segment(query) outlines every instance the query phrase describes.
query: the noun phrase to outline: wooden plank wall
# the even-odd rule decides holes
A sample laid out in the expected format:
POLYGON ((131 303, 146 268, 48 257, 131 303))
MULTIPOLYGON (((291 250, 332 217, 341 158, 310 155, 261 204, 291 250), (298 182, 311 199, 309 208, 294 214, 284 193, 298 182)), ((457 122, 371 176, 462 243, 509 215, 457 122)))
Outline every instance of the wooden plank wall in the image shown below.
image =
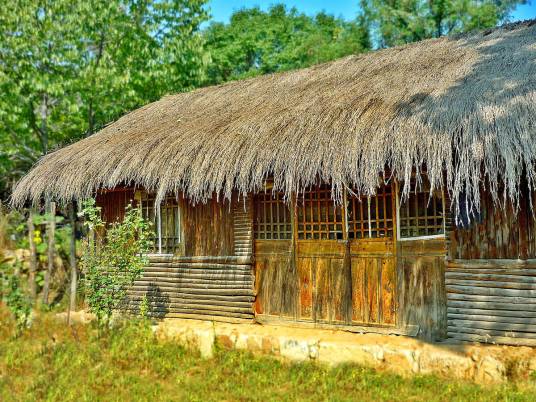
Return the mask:
POLYGON ((522 194, 518 211, 509 203, 504 210, 495 206, 490 196, 483 196, 480 220, 474 222, 467 228, 457 228, 453 226, 450 235, 449 260, 447 264, 446 276, 448 336, 458 340, 536 346, 536 223, 530 209, 528 190, 522 194))
POLYGON ((253 277, 251 267, 251 258, 246 256, 202 257, 190 257, 152 256, 148 265, 144 270, 143 277, 135 282, 133 287, 128 292, 128 308, 135 313, 139 311, 140 303, 145 297, 148 303, 150 315, 157 318, 166 318, 177 317, 224 321, 252 320, 254 316, 253 311, 254 292, 253 277))
POLYGON ((234 322, 254 319, 254 276, 252 270, 252 223, 250 202, 240 203, 217 203, 214 199, 206 204, 192 205, 181 199, 185 256, 151 256, 142 278, 136 282, 129 292, 129 308, 135 312, 139 311, 140 302, 145 297, 149 304, 149 313, 158 318, 175 317, 234 322))
POLYGON ((234 216, 233 209, 236 201, 231 202, 227 201, 218 200, 214 197, 205 204, 200 204, 193 205, 185 199, 181 199, 181 205, 182 221, 184 241, 185 256, 227 256, 234 255, 234 216))
POLYGON ((398 273, 398 305, 399 303, 397 322, 398 326, 419 325, 419 337, 429 340, 440 340, 445 338, 447 330, 446 313, 446 296, 444 276, 445 272, 445 257, 446 247, 445 239, 398 241, 398 261, 397 265, 398 273))
MULTIPOLYGON (((531 210, 528 190, 521 194, 519 211, 510 203, 502 208, 494 205, 491 196, 482 194, 480 218, 473 221, 468 228, 453 227, 450 234, 449 258, 454 259, 462 259, 466 260, 477 259, 531 259, 536 258, 536 221, 531 210)), ((531 201, 536 204, 536 193, 531 201)))
POLYGON ((448 293, 447 309, 448 319, 448 336, 459 340, 522 345, 536 346, 536 260, 453 260, 448 262, 446 277, 446 289, 448 293))
POLYGON ((106 190, 99 192, 96 196, 96 202, 97 206, 101 207, 101 217, 105 223, 111 223, 123 220, 126 206, 130 203, 134 203, 134 190, 120 188, 113 190, 106 190))

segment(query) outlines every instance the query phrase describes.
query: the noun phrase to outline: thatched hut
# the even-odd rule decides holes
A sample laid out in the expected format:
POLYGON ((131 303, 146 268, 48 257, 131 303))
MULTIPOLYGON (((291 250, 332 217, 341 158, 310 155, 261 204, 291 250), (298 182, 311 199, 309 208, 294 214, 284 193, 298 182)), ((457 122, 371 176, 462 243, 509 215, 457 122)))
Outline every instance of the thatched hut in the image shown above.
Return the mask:
POLYGON ((147 293, 166 301, 154 303, 154 312, 168 316, 229 320, 250 320, 415 335, 430 339, 451 338, 519 344, 536 344, 536 222, 534 214, 536 167, 536 20, 491 30, 457 37, 442 38, 346 58, 305 69, 234 82, 167 97, 132 112, 92 136, 45 156, 17 186, 12 197, 15 204, 48 196, 63 202, 96 195, 107 220, 119 219, 127 201, 134 198, 147 218, 155 222, 158 234, 150 265, 130 293, 135 301, 147 293))

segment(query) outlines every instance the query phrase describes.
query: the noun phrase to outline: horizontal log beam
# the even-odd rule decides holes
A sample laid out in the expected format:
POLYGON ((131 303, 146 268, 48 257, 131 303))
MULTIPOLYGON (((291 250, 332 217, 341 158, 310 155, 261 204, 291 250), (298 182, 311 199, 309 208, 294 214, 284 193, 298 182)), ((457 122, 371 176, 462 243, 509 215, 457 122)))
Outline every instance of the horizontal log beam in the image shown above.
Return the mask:
MULTIPOLYGON (((226 288, 222 289, 212 289, 181 287, 165 287, 161 286, 163 287, 159 287, 159 291, 163 292, 174 293, 181 293, 203 295, 236 295, 255 296, 254 291, 249 289, 230 289, 226 288)), ((147 292, 149 289, 145 286, 138 286, 134 285, 131 289, 135 291, 147 292)))
MULTIPOLYGON (((223 312, 245 314, 253 314, 253 310, 252 306, 246 307, 219 306, 198 304, 169 303, 170 304, 162 305, 158 304, 154 305, 149 304, 149 310, 163 312, 185 310, 192 311, 196 311, 223 312)), ((129 303, 128 307, 130 309, 139 307, 140 303, 138 301, 133 303, 129 303)))
POLYGON ((469 313, 465 313, 448 311, 447 314, 448 320, 457 320, 478 321, 482 321, 496 323, 523 324, 536 325, 536 317, 521 317, 505 316, 489 315, 491 311, 487 311, 488 314, 476 313, 476 311, 470 311, 469 313))
POLYGON ((457 259, 453 260, 447 260, 447 269, 468 268, 496 268, 519 269, 523 269, 532 268, 536 269, 536 259, 523 260, 511 259, 494 259, 476 260, 478 259, 464 260, 457 259))
MULTIPOLYGON (((453 306, 450 303, 447 308, 447 314, 460 314, 488 316, 494 317, 495 319, 499 320, 506 317, 516 317, 516 319, 527 319, 529 320, 533 318, 536 319, 536 310, 532 311, 520 310, 515 310, 497 309, 492 307, 488 309, 484 308, 478 308, 471 305, 453 306)), ((512 305, 511 308, 515 308, 512 305)))
POLYGON ((505 296, 476 295, 465 294, 461 293, 448 293, 448 300, 464 300, 468 301, 493 302, 513 304, 536 304, 536 298, 529 297, 505 296))
POLYGON ((536 296, 536 290, 520 290, 508 289, 485 287, 464 286, 454 285, 446 285, 446 292, 451 293, 468 294, 490 296, 502 296, 525 297, 531 298, 536 296))
POLYGON ((459 333, 473 334, 490 337, 506 337, 524 339, 536 339, 536 334, 532 333, 525 332, 509 331, 489 329, 483 329, 468 327, 453 326, 449 325, 448 328, 448 332, 459 333))
POLYGON ((466 320, 456 319, 448 319, 448 326, 450 327, 473 328, 483 330, 492 330, 508 332, 522 332, 525 334, 522 336, 532 336, 536 339, 536 325, 528 324, 519 324, 499 322, 477 321, 466 320))
POLYGON ((206 270, 217 269, 229 271, 250 271, 252 268, 252 264, 245 264, 241 265, 233 264, 225 264, 203 263, 190 263, 186 262, 182 263, 173 262, 165 263, 159 263, 151 262, 146 265, 146 269, 178 269, 206 270))
POLYGON ((506 311, 513 310, 529 312, 536 312, 536 304, 517 304, 507 303, 487 302, 467 301, 447 300, 447 307, 456 308, 456 307, 461 308, 489 310, 504 310, 506 311))
POLYGON ((247 265, 252 263, 252 259, 250 257, 236 256, 169 256, 147 255, 149 261, 154 262, 162 262, 166 263, 171 262, 177 262, 182 263, 186 262, 195 263, 213 263, 228 264, 247 265))
MULTIPOLYGON (((489 281, 470 280, 446 278, 445 283, 447 286, 450 285, 472 287, 496 288, 501 289, 531 290, 536 291, 536 283, 524 282, 526 283, 516 282, 503 282, 495 281, 487 280, 489 281)), ((536 297, 536 292, 534 294, 536 297)))
POLYGON ((447 336, 454 339, 467 342, 477 342, 482 343, 501 344, 515 346, 529 346, 533 347, 536 346, 536 339, 532 339, 514 338, 502 336, 488 336, 475 334, 471 334, 452 332, 448 332, 447 336))
MULTIPOLYGON (((169 296, 165 295, 165 301, 171 303, 187 305, 187 304, 219 306, 236 307, 251 309, 253 304, 252 301, 241 301, 219 300, 210 299, 206 298, 202 299, 196 299, 180 297, 169 296)), ((145 299, 145 295, 140 295, 129 295, 129 302, 140 302, 145 299)), ((147 298, 150 304, 157 304, 162 302, 157 298, 153 301, 149 295, 147 298)))
MULTIPOLYGON (((196 299, 209 300, 213 300, 217 302, 221 301, 234 302, 255 302, 255 296, 243 295, 219 295, 209 294, 189 293, 185 293, 181 291, 173 291, 171 292, 166 292, 158 293, 155 295, 163 295, 169 297, 175 297, 185 299, 191 299, 198 300, 196 299)), ((143 291, 129 289, 127 294, 130 298, 134 296, 142 298, 145 296, 154 297, 155 293, 148 291, 143 291)))
MULTIPOLYGON (((169 317, 169 314, 175 313, 179 313, 187 315, 195 315, 218 316, 238 318, 252 318, 254 317, 253 313, 244 313, 230 312, 218 310, 187 309, 181 308, 173 308, 169 309, 153 309, 153 313, 163 313, 165 318, 169 317)), ((136 312, 138 310, 132 307, 128 307, 124 310, 136 312)))
POLYGON ((176 284, 177 286, 188 285, 205 285, 210 286, 214 285, 221 286, 235 286, 239 288, 248 288, 253 287, 253 279, 238 281, 218 279, 193 278, 161 278, 147 277, 143 277, 136 280, 135 283, 142 283, 150 285, 171 284, 176 284))
POLYGON ((523 272, 516 271, 510 275, 500 274, 481 273, 469 272, 455 272, 447 271, 445 274, 446 279, 454 281, 455 280, 470 280, 486 282, 489 281, 508 282, 523 283, 536 284, 536 275, 532 276, 525 276, 523 272))

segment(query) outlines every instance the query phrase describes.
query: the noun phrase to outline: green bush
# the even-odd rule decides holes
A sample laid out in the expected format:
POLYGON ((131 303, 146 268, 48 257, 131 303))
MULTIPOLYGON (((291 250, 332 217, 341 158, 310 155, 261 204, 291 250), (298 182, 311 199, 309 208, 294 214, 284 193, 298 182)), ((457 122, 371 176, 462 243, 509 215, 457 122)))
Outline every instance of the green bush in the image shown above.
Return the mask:
POLYGON ((95 206, 95 201, 91 199, 84 203, 82 214, 85 218, 85 224, 88 228, 90 233, 100 233, 95 240, 88 238, 83 249, 81 261, 81 266, 84 273, 84 287, 89 310, 96 315, 99 325, 105 325, 109 324, 113 311, 118 309, 125 298, 127 290, 143 273, 143 268, 147 263, 147 258, 143 255, 150 251, 152 234, 149 228, 149 224, 142 218, 140 210, 133 208, 130 204, 126 209, 123 222, 117 222, 106 228, 100 217, 100 208, 95 206))

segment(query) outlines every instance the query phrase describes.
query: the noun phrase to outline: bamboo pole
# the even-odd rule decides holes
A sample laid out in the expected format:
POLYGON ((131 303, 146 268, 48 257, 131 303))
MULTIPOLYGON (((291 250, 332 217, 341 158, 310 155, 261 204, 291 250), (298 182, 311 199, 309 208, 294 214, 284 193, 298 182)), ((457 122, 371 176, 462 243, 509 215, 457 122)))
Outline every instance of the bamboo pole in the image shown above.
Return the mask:
POLYGON ((55 247, 55 219, 56 207, 55 202, 50 202, 48 211, 49 217, 47 229, 48 245, 48 258, 47 270, 45 274, 44 286, 43 295, 43 304, 48 305, 49 294, 50 290, 50 284, 53 267, 54 263, 55 247))
POLYGON ((28 222, 27 220, 28 231, 29 249, 30 253, 29 270, 28 283, 30 296, 33 301, 35 301, 37 295, 36 284, 37 260, 37 255, 35 242, 34 237, 35 233, 34 216, 34 210, 32 207, 29 212, 28 222))
POLYGON ((70 251, 71 280, 70 287, 70 301, 69 308, 67 314, 67 324, 70 325, 71 321, 71 311, 75 311, 76 305, 77 278, 78 274, 77 272, 76 249, 76 205, 74 201, 70 205, 69 215, 71 228, 70 251))

